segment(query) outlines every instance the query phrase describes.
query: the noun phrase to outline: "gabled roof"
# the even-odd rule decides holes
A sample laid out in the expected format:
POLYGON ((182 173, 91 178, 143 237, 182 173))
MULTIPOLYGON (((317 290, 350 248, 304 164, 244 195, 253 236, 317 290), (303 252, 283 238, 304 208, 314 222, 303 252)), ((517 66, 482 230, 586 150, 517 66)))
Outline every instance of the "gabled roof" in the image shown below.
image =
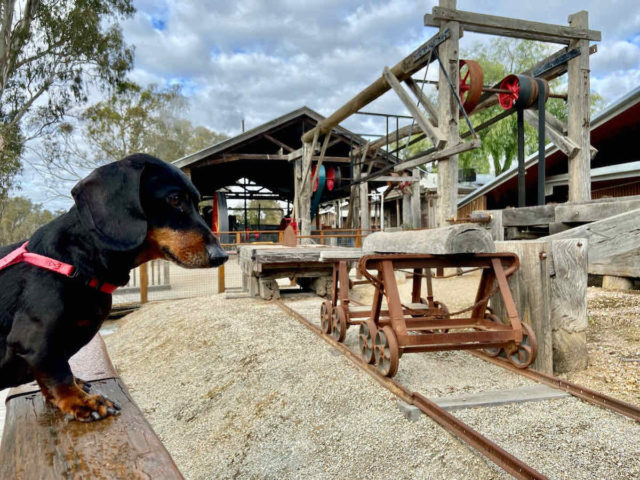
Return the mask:
MULTIPOLYGON (((598 148, 597 142, 602 138, 606 142, 606 136, 614 129, 621 129, 634 121, 640 126, 640 116, 632 115, 622 115, 630 112, 631 108, 640 110, 640 86, 607 107, 593 118, 590 125, 590 130, 592 134, 592 144, 598 148)), ((458 201, 459 208, 490 192, 517 177, 517 161, 514 166, 496 177, 490 182, 480 187, 473 192, 458 201)), ((566 157, 554 144, 548 144, 545 151, 545 157, 548 162, 559 161, 563 160, 566 166, 566 157)), ((539 162, 537 152, 525 159, 525 169, 528 170, 539 162)), ((537 172, 534 168, 535 174, 537 178, 537 172)))
MULTIPOLYGON (((325 117, 306 106, 299 108, 231 138, 222 141, 218 143, 194 153, 171 162, 179 168, 190 166, 207 157, 218 154, 224 151, 269 131, 274 128, 285 124, 295 119, 306 115, 317 122, 325 119, 325 117)), ((362 144, 367 142, 361 137, 340 126, 334 128, 335 132, 346 136, 352 138, 355 143, 362 144)))

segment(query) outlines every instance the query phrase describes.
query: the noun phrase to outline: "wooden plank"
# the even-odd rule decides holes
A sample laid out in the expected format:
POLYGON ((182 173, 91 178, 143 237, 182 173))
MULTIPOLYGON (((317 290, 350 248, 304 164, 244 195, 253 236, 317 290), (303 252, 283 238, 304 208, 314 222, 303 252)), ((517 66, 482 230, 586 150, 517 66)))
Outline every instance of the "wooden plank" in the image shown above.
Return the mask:
POLYGON ((599 260, 590 262, 588 268, 590 274, 632 278, 640 278, 640 249, 634 249, 626 252, 599 260))
MULTIPOLYGON (((551 374, 553 370, 552 332, 550 325, 551 312, 550 303, 550 264, 548 260, 550 244, 545 241, 505 241, 496 243, 496 250, 500 252, 514 252, 520 257, 520 268, 509 280, 510 288, 514 298, 520 319, 531 326, 536 336, 538 344, 538 353, 532 367, 541 372, 551 374)), ((491 299, 491 305, 501 318, 506 318, 504 305, 497 295, 491 299)))
POLYGON ((143 304, 147 303, 148 299, 148 268, 147 263, 143 263, 139 268, 140 288, 140 303, 143 304))
POLYGON ((640 208, 631 211, 610 217, 546 237, 545 240, 569 239, 574 238, 588 238, 590 264, 640 248, 640 208))
MULTIPOLYGON (((390 86, 383 77, 379 78, 343 105, 331 115, 317 124, 313 129, 305 133, 302 137, 302 142, 310 142, 315 132, 319 131, 321 135, 326 133, 345 119, 373 101, 389 90, 390 86)), ((447 31, 441 31, 435 35, 394 66, 390 71, 397 77, 399 81, 403 81, 425 66, 430 61, 436 60, 431 55, 432 50, 451 34, 447 31)))
POLYGON ((183 479, 177 467, 133 400, 126 387, 117 375, 106 354, 106 349, 100 337, 96 336, 90 343, 74 356, 70 362, 75 375, 91 382, 93 391, 104 395, 122 406, 121 414, 98 422, 86 423, 66 420, 61 412, 48 404, 35 384, 30 384, 20 389, 12 389, 6 405, 7 414, 0 451, 0 478, 21 480, 68 478, 146 478, 183 479))
POLYGON ((507 404, 540 401, 569 397, 572 395, 559 389, 540 384, 534 384, 513 389, 493 391, 454 396, 433 398, 432 401, 442 408, 448 411, 452 411, 469 408, 489 407, 507 405, 507 404))
POLYGON ((601 32, 588 29, 586 25, 570 23, 570 26, 557 25, 484 14, 439 7, 433 7, 432 14, 426 14, 424 18, 425 26, 439 27, 442 22, 451 21, 459 22, 465 30, 502 36, 552 42, 556 43, 569 44, 571 40, 577 39, 599 41, 601 40, 601 32))
POLYGON ((604 202, 597 202, 593 201, 589 203, 573 204, 569 203, 556 206, 555 211, 556 222, 577 223, 594 222, 629 211, 640 209, 640 198, 633 200, 614 202, 610 201, 604 202))
MULTIPOLYGON (((580 147, 562 133, 555 128, 555 124, 547 123, 547 115, 545 115, 545 121, 546 125, 545 132, 545 138, 549 140, 560 149, 567 157, 574 156, 578 153, 580 147)), ((538 128, 539 116, 537 112, 528 109, 524 111, 524 118, 526 121, 537 129, 538 128)))
POLYGON ((478 139, 474 139, 467 142, 460 142, 450 147, 437 151, 431 153, 406 162, 401 163, 394 166, 394 171, 398 172, 404 170, 436 161, 443 161, 448 158, 455 157, 457 154, 477 148, 481 147, 481 141, 478 139))
MULTIPOLYGON (((571 42, 570 48, 578 48, 582 54, 568 61, 568 137, 581 148, 573 155, 568 157, 569 189, 569 201, 575 202, 589 200, 591 195, 590 160, 591 162, 590 141, 590 81, 589 58, 589 40, 584 39, 571 42)), ((582 11, 569 16, 569 22, 572 27, 584 29, 588 28, 588 12, 582 11)))
POLYGON ((586 332, 588 325, 587 305, 588 249, 587 240, 583 239, 567 239, 551 241, 551 258, 553 273, 551 277, 551 324, 553 343, 553 358, 554 372, 559 373, 581 370, 587 367, 588 359, 586 332))
POLYGON ((421 178, 417 178, 414 176, 410 177, 404 176, 379 176, 374 178, 374 180, 380 182, 419 182, 421 178))
POLYGON ((415 120, 419 127, 428 137, 436 148, 443 148, 446 143, 446 139, 442 132, 436 126, 435 127, 416 105, 409 95, 402 86, 398 80, 386 66, 383 71, 383 76, 395 92, 415 120))
POLYGON ((485 229, 475 224, 459 224, 441 228, 396 232, 375 232, 365 238, 363 246, 363 252, 392 253, 443 254, 483 253, 495 251, 494 243, 489 232, 485 229))
POLYGON ((555 205, 546 205, 542 206, 538 206, 517 208, 508 208, 503 210, 503 227, 525 226, 544 225, 556 222, 555 215, 555 205))

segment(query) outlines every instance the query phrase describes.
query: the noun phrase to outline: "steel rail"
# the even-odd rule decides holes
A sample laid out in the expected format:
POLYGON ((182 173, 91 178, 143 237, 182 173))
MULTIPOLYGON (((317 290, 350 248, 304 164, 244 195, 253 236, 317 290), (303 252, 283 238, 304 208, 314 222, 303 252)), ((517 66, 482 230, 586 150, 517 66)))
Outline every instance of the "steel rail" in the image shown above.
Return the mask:
POLYGON ((574 396, 594 405, 617 412, 634 420, 640 422, 640 407, 631 404, 614 398, 582 386, 577 385, 557 377, 529 369, 519 369, 515 367, 508 361, 499 357, 491 357, 479 351, 469 351, 472 355, 538 382, 557 389, 562 390, 574 396))
POLYGON ((482 454, 508 473, 518 479, 544 479, 548 478, 511 454, 419 393, 411 391, 396 381, 380 374, 376 368, 364 362, 361 357, 346 346, 327 335, 303 316, 279 300, 274 300, 276 305, 331 345, 339 350, 360 369, 367 373, 379 383, 404 401, 415 406, 450 433, 482 454))

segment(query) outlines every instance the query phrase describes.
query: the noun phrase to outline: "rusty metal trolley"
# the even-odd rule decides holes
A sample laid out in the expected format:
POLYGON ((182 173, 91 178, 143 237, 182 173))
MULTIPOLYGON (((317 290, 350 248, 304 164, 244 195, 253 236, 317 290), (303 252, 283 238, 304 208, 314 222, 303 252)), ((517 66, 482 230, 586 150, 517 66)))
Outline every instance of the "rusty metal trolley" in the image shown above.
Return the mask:
POLYGON ((366 362, 376 364, 381 373, 390 377, 395 376, 402 353, 470 349, 482 349, 491 356, 505 355, 516 367, 525 368, 534 361, 538 347, 532 328, 520 320, 507 280, 520 267, 517 255, 510 253, 479 253, 475 254, 440 255, 418 254, 378 254, 362 256, 358 264, 358 271, 375 287, 373 303, 370 307, 352 306, 348 296, 348 266, 346 261, 334 262, 334 285, 332 299, 324 302, 321 308, 322 329, 341 342, 349 325, 359 325, 358 341, 361 354, 366 362), (434 300, 431 269, 437 268, 460 268, 469 267, 483 270, 473 306, 451 314, 443 303, 434 300), (394 271, 408 269, 413 273, 411 302, 402 303, 394 271), (487 304, 494 294, 500 294, 506 313, 506 322, 502 321, 487 304), (427 298, 421 296, 422 278, 426 278, 427 298), (383 295, 386 299, 387 309, 382 309, 383 295), (457 316, 470 311, 469 316, 457 316))

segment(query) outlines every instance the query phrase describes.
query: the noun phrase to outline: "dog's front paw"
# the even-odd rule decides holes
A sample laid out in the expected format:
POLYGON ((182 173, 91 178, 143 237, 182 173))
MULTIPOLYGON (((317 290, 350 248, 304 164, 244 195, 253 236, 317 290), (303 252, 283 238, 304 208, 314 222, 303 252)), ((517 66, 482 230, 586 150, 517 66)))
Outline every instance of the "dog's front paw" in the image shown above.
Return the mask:
POLYGON ((75 387, 56 392, 58 394, 49 400, 71 419, 74 419, 83 422, 89 422, 103 419, 109 416, 119 415, 120 406, 114 402, 101 395, 89 395, 81 389, 74 385, 75 387))
POLYGON ((77 377, 74 377, 74 380, 77 386, 87 393, 90 393, 91 389, 91 384, 88 382, 77 377))

